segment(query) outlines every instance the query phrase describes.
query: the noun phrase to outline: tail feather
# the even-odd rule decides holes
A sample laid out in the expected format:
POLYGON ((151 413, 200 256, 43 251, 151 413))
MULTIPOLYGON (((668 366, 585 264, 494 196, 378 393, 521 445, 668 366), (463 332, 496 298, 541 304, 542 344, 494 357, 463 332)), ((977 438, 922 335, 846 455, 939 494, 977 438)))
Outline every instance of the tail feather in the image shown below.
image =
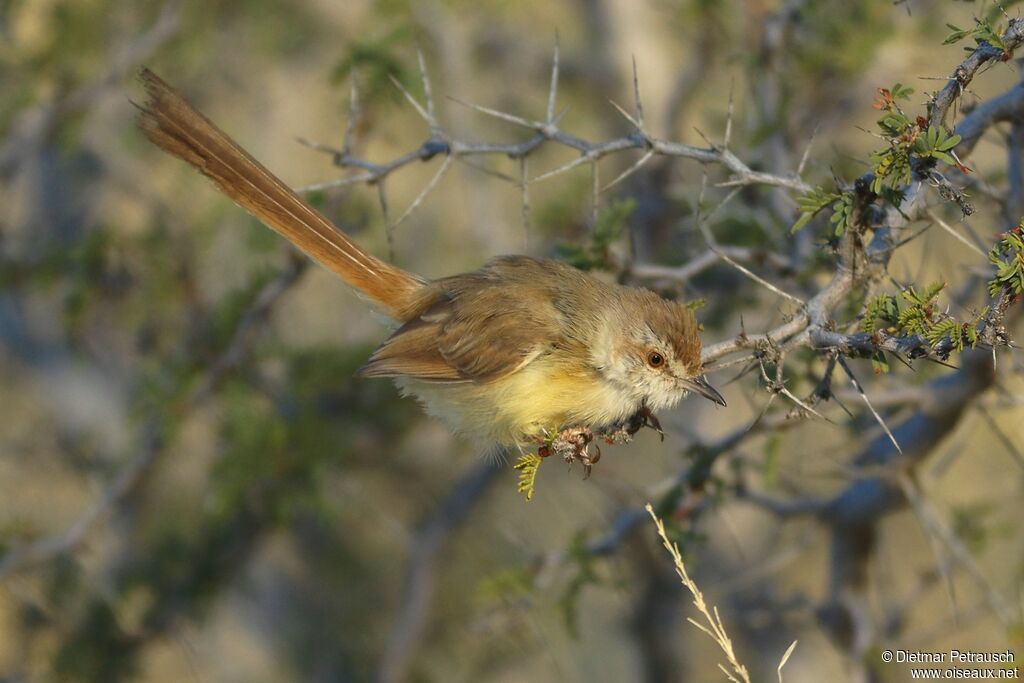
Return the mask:
POLYGON ((213 181, 222 192, 266 225, 283 236, 379 306, 394 319, 404 322, 416 306, 425 283, 421 278, 378 259, 365 251, 239 146, 231 138, 195 109, 169 85, 148 69, 142 69, 140 76, 149 97, 145 105, 140 107, 139 124, 146 136, 159 147, 190 164, 213 181))

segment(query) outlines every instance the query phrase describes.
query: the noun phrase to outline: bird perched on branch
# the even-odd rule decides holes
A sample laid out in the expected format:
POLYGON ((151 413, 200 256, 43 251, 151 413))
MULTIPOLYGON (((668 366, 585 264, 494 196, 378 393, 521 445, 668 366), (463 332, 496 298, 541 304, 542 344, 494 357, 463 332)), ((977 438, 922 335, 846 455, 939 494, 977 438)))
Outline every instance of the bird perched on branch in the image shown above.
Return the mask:
POLYGON ((704 378, 697 322, 690 308, 645 290, 606 283, 559 261, 519 256, 498 257, 476 271, 431 281, 386 263, 366 252, 226 135, 155 74, 145 68, 140 75, 149 99, 140 108, 139 126, 154 144, 195 167, 237 204, 338 276, 399 325, 392 335, 376 350, 358 373, 361 377, 387 377, 459 433, 501 444, 554 450, 589 467, 593 461, 586 448, 596 433, 614 441, 616 435, 630 435, 645 424, 657 425, 653 412, 671 407, 692 391, 725 407, 725 400, 704 378))

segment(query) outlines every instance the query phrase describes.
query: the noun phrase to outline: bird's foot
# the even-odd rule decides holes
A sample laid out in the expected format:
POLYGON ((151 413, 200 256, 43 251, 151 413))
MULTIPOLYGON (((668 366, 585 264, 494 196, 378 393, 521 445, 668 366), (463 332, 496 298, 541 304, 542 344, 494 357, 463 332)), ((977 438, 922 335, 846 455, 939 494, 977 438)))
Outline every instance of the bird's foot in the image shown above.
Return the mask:
POLYGON ((578 460, 584 468, 584 478, 589 478, 593 465, 599 461, 601 456, 600 448, 594 442, 596 436, 609 445, 628 444, 639 430, 646 427, 656 430, 664 441, 664 433, 656 416, 645 406, 628 419, 596 433, 588 426, 581 426, 566 428, 544 441, 537 453, 540 458, 555 456, 561 457, 569 466, 578 460))
POLYGON ((559 456, 569 465, 576 461, 580 462, 584 469, 584 478, 589 478, 593 465, 600 459, 601 453, 599 448, 594 444, 595 453, 591 453, 590 447, 595 435, 588 426, 565 428, 548 442, 541 446, 538 452, 539 457, 559 456))
POLYGON ((629 443, 637 432, 644 427, 648 427, 657 431, 663 442, 664 438, 664 432, 657 417, 645 405, 632 416, 624 421, 598 433, 599 437, 609 444, 620 444, 629 443))

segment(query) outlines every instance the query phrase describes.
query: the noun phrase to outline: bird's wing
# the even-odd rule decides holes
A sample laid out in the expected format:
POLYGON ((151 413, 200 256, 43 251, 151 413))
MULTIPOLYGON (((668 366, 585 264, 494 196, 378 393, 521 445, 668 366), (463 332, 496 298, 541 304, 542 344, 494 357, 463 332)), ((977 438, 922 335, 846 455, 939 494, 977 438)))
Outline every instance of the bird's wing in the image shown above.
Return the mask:
MULTIPOLYGON (((555 305, 553 292, 546 288, 543 278, 508 277, 500 262, 480 271, 439 281, 439 297, 422 315, 406 323, 381 345, 359 372, 362 377, 404 376, 430 382, 488 382, 517 371, 539 356, 560 343, 560 330, 564 329, 563 315, 555 305)), ((517 271, 515 275, 529 274, 517 271)))

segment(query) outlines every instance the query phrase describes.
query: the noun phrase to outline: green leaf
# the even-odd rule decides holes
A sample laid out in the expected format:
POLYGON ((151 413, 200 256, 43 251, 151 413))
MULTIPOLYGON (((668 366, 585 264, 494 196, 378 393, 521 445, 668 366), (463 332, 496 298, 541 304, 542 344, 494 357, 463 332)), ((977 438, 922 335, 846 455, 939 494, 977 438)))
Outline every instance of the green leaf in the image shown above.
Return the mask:
POLYGON ((537 473, 542 460, 537 454, 529 453, 520 456, 513 468, 519 472, 519 478, 517 486, 517 492, 522 493, 527 501, 531 501, 534 494, 537 473))
POLYGON ((993 297, 1001 291, 1007 291, 1020 294, 1024 289, 1024 237, 1021 233, 1023 225, 1019 225, 1012 230, 1005 232, 989 253, 989 260, 995 268, 995 275, 989 282, 989 290, 993 297))
POLYGON ((801 215, 791 228, 791 232, 795 233, 807 225, 810 220, 820 211, 843 196, 834 192, 827 192, 820 187, 816 187, 806 194, 796 200, 801 211, 801 215))
POLYGON ((947 151, 952 149, 961 141, 962 137, 956 133, 945 138, 945 140, 937 145, 934 149, 941 151, 947 151))
POLYGON ((943 45, 952 44, 958 42, 971 33, 971 30, 967 30, 961 29, 951 24, 946 24, 946 26, 952 30, 952 33, 947 36, 943 41, 943 45))
POLYGON ((892 111, 885 114, 878 122, 879 127, 886 133, 893 136, 901 134, 907 127, 912 126, 908 117, 900 112, 892 111))
POLYGON ((891 88, 891 94, 894 99, 908 99, 915 91, 912 87, 908 87, 898 82, 891 88))
POLYGON ((791 228, 790 232, 795 233, 799 231, 803 228, 812 220, 814 213, 808 212, 804 212, 800 216, 791 228))

